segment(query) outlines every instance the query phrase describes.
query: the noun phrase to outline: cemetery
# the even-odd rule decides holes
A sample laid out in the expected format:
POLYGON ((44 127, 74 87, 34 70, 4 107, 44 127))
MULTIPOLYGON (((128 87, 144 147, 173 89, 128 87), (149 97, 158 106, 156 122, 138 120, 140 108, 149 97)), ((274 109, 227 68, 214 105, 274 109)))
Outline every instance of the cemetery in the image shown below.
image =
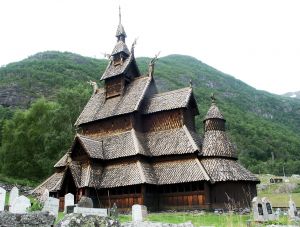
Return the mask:
POLYGON ((40 211, 30 211, 32 205, 29 198, 19 193, 19 189, 14 186, 8 193, 4 188, 0 187, 0 226, 5 226, 5 223, 13 223, 9 226, 17 226, 21 223, 24 226, 32 226, 36 225, 51 226, 55 225, 57 226, 78 226, 69 223, 80 223, 79 226, 89 223, 101 223, 105 226, 151 226, 178 226, 194 227, 211 225, 209 226, 267 226, 271 224, 287 224, 290 226, 299 226, 300 222, 300 218, 296 203, 291 195, 286 201, 286 209, 274 208, 267 197, 258 197, 253 198, 250 210, 241 210, 237 211, 229 210, 214 210, 212 213, 204 210, 189 210, 182 212, 169 211, 157 213, 152 213, 148 211, 146 206, 137 204, 133 205, 131 209, 126 213, 120 211, 115 203, 109 209, 105 208, 94 208, 93 201, 89 198, 83 196, 79 202, 75 204, 74 194, 69 193, 65 195, 65 208, 63 212, 59 212, 59 199, 50 196, 47 190, 38 198, 40 206, 40 211))

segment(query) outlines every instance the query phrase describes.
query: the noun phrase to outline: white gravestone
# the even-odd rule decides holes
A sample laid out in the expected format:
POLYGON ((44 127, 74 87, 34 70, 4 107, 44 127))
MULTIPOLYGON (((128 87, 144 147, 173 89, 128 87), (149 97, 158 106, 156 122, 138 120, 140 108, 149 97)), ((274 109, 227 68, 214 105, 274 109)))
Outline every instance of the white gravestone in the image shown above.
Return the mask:
POLYGON ((6 190, 1 187, 0 188, 0 212, 3 211, 4 211, 5 202, 6 194, 6 190))
POLYGON ((64 213, 68 212, 67 211, 67 206, 73 206, 74 204, 74 195, 71 193, 69 193, 65 195, 64 200, 64 213))
POLYGON ((13 204, 12 204, 10 212, 13 213, 26 213, 29 207, 30 209, 31 205, 30 200, 26 197, 22 195, 23 196, 20 196, 14 200, 13 204))
POLYGON ((46 188, 40 198, 40 202, 43 204, 46 202, 49 197, 49 190, 47 189, 46 188))
POLYGON ((288 214, 290 219, 296 219, 296 218, 298 214, 296 206, 294 202, 291 197, 290 195, 289 205, 288 214))
POLYGON ((95 215, 103 217, 107 217, 108 215, 107 209, 93 208, 78 207, 74 207, 74 213, 78 213, 88 215, 95 215))
POLYGON ((266 220, 271 221, 275 220, 276 218, 276 217, 273 211, 272 206, 269 200, 265 197, 263 197, 262 200, 263 207, 263 211, 266 217, 267 217, 266 220))
POLYGON ((146 219, 147 213, 147 207, 143 205, 140 205, 136 204, 132 206, 132 221, 136 222, 139 221, 144 221, 145 217, 146 219))
POLYGON ((11 207, 14 202, 14 200, 18 198, 19 196, 19 189, 17 187, 13 187, 10 192, 9 199, 9 212, 11 208, 11 207))
POLYGON ((252 201, 252 206, 254 221, 261 222, 265 222, 266 220, 266 215, 264 214, 263 205, 261 199, 257 197, 254 197, 252 201))
POLYGON ((45 201, 42 211, 47 211, 52 214, 57 218, 59 210, 59 199, 50 197, 45 201))

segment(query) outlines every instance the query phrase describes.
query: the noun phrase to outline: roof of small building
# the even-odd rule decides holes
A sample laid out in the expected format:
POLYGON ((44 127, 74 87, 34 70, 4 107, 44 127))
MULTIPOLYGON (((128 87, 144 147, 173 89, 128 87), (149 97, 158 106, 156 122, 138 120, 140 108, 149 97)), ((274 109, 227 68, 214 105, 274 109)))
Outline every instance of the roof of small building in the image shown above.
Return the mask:
POLYGON ((204 121, 210 119, 220 119, 225 120, 224 116, 223 115, 220 111, 216 104, 213 102, 206 115, 204 119, 204 121))
POLYGON ((151 81, 151 77, 138 77, 130 83, 122 96, 117 96, 112 98, 106 99, 106 94, 104 89, 100 89, 97 93, 92 96, 76 121, 75 125, 79 125, 114 116, 130 113, 138 110, 143 99, 149 86, 151 81))
POLYGON ((226 157, 237 158, 237 152, 236 148, 230 141, 225 131, 214 130, 210 130, 205 132, 202 146, 202 155, 205 156, 221 156, 226 157))
POLYGON ((62 172, 56 172, 53 174, 38 186, 31 192, 34 194, 42 195, 44 193, 45 189, 48 189, 50 191, 56 191, 60 190, 64 179, 65 173, 65 171, 60 171, 62 172))
POLYGON ((209 175, 213 181, 217 182, 224 181, 253 181, 258 182, 259 180, 256 176, 246 169, 236 161, 235 160, 219 158, 204 158, 199 162, 201 162, 209 175))
POLYGON ((198 113, 199 112, 196 103, 192 90, 192 88, 188 87, 184 88, 167 92, 156 94, 154 95, 146 101, 144 107, 143 105, 142 113, 144 114, 148 114, 167 110, 171 110, 181 108, 187 108, 190 101, 192 99, 195 104, 198 113))
MULTIPOLYGON (((122 74, 126 72, 131 64, 136 64, 134 56, 134 54, 130 52, 129 57, 125 58, 122 64, 120 64, 114 65, 112 61, 109 63, 100 80, 102 80, 114 77, 122 74)), ((125 48, 124 44, 123 46, 116 46, 113 52, 117 53, 115 52, 118 50, 120 50, 120 48, 126 50, 127 46, 125 48)))
POLYGON ((130 52, 125 42, 121 40, 119 40, 115 46, 111 54, 112 55, 116 55, 118 53, 123 52, 127 54, 129 57, 130 53, 130 52))

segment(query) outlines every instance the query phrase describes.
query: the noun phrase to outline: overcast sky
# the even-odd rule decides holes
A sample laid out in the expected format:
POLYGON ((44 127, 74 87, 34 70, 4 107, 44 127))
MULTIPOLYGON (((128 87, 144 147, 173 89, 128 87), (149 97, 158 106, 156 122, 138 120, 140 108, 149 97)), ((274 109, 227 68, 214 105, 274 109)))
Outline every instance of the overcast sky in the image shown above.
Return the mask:
POLYGON ((102 52, 110 53, 116 41, 114 36, 118 23, 118 7, 120 3, 122 10, 122 21, 128 37, 126 41, 129 47, 134 39, 138 37, 138 42, 135 50, 136 56, 146 56, 151 57, 161 50, 161 56, 172 54, 181 54, 193 56, 209 65, 237 78, 256 88, 278 94, 300 90, 300 1, 296 0, 225 0, 154 0, 148 1, 138 0, 18 0, 0 0, 0 66, 23 59, 38 52, 50 50, 68 51, 91 57, 103 58, 102 52))

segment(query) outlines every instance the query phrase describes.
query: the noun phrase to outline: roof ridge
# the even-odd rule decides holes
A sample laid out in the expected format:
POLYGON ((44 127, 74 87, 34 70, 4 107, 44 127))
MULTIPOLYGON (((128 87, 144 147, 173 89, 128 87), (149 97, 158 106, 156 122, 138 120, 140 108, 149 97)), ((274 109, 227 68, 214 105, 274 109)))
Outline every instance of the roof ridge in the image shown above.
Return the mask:
MULTIPOLYGON (((141 96, 137 102, 136 107, 135 105, 134 110, 138 110, 141 104, 143 99, 144 99, 145 94, 151 83, 152 79, 152 77, 148 77, 148 79, 147 83, 144 88, 142 92, 141 96)), ((146 76, 145 78, 147 78, 146 76)))
POLYGON ((205 178, 209 181, 213 182, 213 181, 209 175, 208 174, 206 170, 202 164, 197 157, 195 158, 196 162, 199 166, 202 171, 202 172, 205 176, 205 178))
POLYGON ((199 151, 200 153, 200 149, 195 142, 188 129, 185 124, 184 126, 183 124, 183 127, 182 127, 189 140, 192 145, 192 146, 194 149, 199 151))
POLYGON ((143 183, 146 183, 146 177, 143 171, 142 165, 140 161, 141 160, 137 160, 137 166, 139 170, 141 179, 143 183))
POLYGON ((133 140, 134 147, 136 151, 136 155, 137 154, 141 153, 139 147, 139 141, 137 137, 134 129, 131 129, 131 132, 133 140))
POLYGON ((177 90, 168 91, 160 93, 155 94, 149 99, 153 98, 163 96, 163 95, 175 93, 179 91, 187 90, 191 90, 192 92, 192 88, 188 87, 183 87, 185 88, 175 89, 177 90))

